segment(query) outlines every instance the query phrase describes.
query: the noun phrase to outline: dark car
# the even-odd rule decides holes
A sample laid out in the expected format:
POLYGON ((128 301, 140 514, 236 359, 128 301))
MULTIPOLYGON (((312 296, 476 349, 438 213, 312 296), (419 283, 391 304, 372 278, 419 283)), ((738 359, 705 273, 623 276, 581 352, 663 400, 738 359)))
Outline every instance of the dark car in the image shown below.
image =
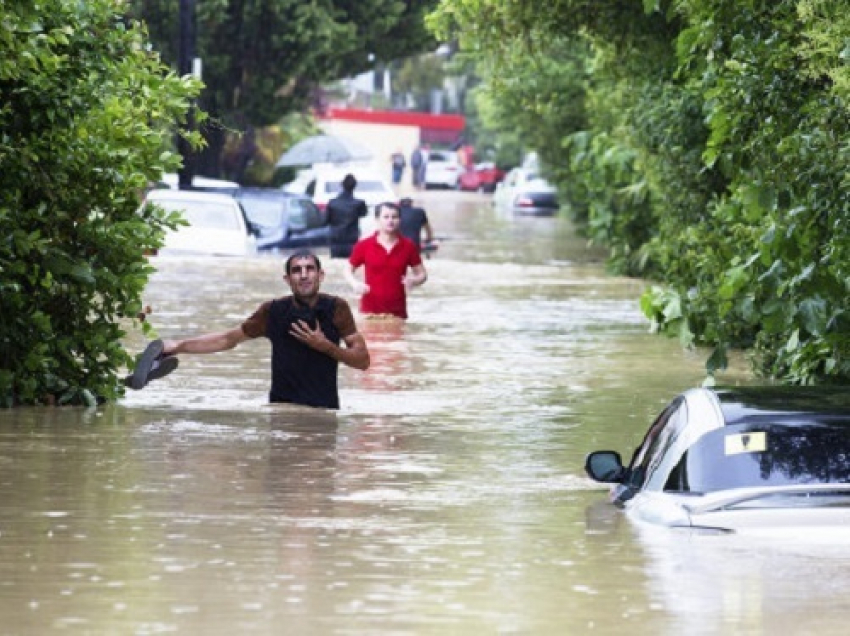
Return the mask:
POLYGON ((329 242, 329 229, 326 214, 319 209, 309 196, 268 188, 241 188, 233 195, 241 204, 257 238, 257 249, 266 251, 304 247, 328 246, 329 242))
POLYGON ((850 520, 850 392, 845 388, 787 387, 738 387, 725 389, 694 388, 679 395, 660 413, 626 467, 616 451, 596 451, 587 456, 585 470, 593 480, 614 484, 610 500, 637 520, 668 526, 707 528, 726 531, 751 532, 799 527, 844 530, 850 520))

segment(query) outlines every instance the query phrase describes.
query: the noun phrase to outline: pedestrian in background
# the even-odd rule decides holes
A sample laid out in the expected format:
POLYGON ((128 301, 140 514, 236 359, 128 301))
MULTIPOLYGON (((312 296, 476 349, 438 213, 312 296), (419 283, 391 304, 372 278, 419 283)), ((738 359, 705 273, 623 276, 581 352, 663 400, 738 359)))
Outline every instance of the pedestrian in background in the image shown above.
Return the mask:
POLYGON ((344 273, 354 292, 361 295, 360 310, 362 314, 389 315, 407 319, 406 295, 409 290, 426 282, 427 274, 418 249, 414 242, 399 233, 400 213, 396 203, 383 203, 378 206, 376 213, 378 229, 372 236, 363 239, 356 244, 349 259, 349 267, 344 273), (359 282, 354 273, 363 265, 365 283, 359 282))
POLYGON ((397 150, 391 155, 392 175, 392 180, 394 184, 400 184, 402 179, 404 170, 406 166, 406 161, 404 155, 401 150, 397 150))
POLYGON ((351 253, 353 247, 360 238, 359 219, 367 215, 367 207, 364 201, 353 197, 357 182, 353 174, 346 174, 342 182, 342 192, 336 197, 328 202, 327 209, 328 223, 330 227, 330 257, 335 258, 347 258, 351 253))
POLYGON ((421 154, 421 163, 419 169, 419 173, 418 180, 420 185, 420 189, 427 189, 427 183, 426 179, 427 175, 427 165, 429 160, 430 148, 428 144, 424 144, 421 148, 420 152, 421 154))
POLYGON ((413 241, 417 247, 421 252, 422 244, 422 235, 423 229, 425 234, 425 245, 430 244, 434 238, 432 229, 425 210, 420 207, 414 207, 412 199, 408 197, 400 199, 399 209, 400 215, 400 225, 399 227, 401 235, 413 241))
POLYGON ((411 159, 410 163, 411 167, 411 178, 414 189, 420 189, 422 184, 422 178, 423 174, 422 170, 423 162, 423 156, 421 147, 417 146, 413 151, 411 155, 411 159))

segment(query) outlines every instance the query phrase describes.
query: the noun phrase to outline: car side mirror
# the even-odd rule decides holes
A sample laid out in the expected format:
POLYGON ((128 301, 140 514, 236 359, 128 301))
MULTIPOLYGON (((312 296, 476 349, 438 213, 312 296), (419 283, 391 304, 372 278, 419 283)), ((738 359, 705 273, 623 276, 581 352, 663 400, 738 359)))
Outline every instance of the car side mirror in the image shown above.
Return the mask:
POLYGON ((622 483, 625 473, 625 467, 623 466, 621 457, 619 453, 614 451, 596 451, 591 453, 586 457, 585 466, 585 470, 589 477, 596 481, 604 483, 622 483))

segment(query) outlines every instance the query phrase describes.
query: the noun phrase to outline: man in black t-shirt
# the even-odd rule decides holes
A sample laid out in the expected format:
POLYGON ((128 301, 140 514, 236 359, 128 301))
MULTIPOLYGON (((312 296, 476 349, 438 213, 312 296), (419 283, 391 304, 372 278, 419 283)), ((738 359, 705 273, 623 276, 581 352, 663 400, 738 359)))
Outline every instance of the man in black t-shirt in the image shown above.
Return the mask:
POLYGON ((264 336, 272 342, 272 383, 270 401, 333 409, 339 409, 337 382, 338 362, 365 371, 371 363, 365 340, 357 330, 350 307, 345 299, 318 292, 325 275, 318 257, 308 252, 297 252, 286 260, 284 280, 290 285, 292 295, 264 303, 241 325, 227 331, 174 341, 164 341, 164 355, 215 353, 231 349, 247 340, 264 336))

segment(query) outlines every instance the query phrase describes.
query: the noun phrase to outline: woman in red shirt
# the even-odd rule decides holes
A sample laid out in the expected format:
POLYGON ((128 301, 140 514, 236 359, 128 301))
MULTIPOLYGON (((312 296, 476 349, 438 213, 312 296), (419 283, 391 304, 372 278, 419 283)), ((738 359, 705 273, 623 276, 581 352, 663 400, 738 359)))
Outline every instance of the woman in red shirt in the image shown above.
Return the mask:
POLYGON ((361 294, 360 311, 364 314, 393 315, 403 319, 407 319, 406 296, 407 291, 427 281, 427 274, 418 249, 414 243, 399 233, 400 213, 397 205, 393 203, 381 203, 376 210, 378 230, 371 236, 361 240, 354 246, 345 275, 355 293, 361 294), (363 265, 365 272, 365 284, 357 280, 355 273, 363 265))

